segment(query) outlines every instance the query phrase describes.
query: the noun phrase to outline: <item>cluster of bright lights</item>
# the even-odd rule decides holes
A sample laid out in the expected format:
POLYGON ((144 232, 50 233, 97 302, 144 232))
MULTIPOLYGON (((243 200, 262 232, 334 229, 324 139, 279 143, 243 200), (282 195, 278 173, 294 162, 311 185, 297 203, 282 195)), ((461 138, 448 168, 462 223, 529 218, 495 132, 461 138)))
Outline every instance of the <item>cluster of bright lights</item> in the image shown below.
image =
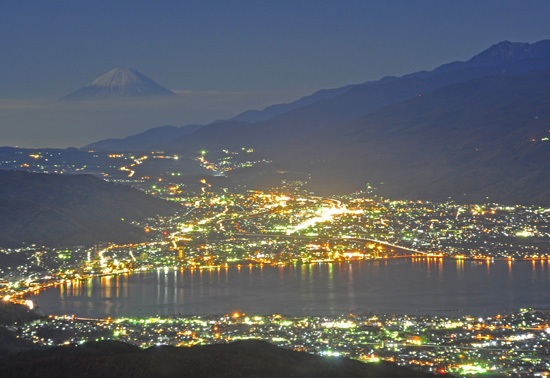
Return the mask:
POLYGON ((334 216, 339 215, 346 213, 346 207, 339 208, 335 207, 330 208, 323 208, 318 211, 318 215, 303 222, 295 226, 286 232, 287 235, 290 235, 299 231, 313 226, 318 223, 329 222, 333 220, 334 216))

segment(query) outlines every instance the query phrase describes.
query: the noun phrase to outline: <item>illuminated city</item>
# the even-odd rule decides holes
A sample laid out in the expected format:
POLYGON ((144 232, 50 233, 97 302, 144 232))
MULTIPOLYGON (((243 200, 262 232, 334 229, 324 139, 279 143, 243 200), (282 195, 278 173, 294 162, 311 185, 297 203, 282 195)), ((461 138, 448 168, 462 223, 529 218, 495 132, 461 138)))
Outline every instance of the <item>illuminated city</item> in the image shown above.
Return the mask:
POLYGON ((368 314, 331 317, 268 315, 251 315, 236 313, 218 316, 196 316, 188 317, 150 318, 86 319, 67 316, 63 317, 54 316, 22 326, 13 327, 14 331, 21 337, 45 346, 81 344, 89 340, 119 340, 146 348, 157 345, 189 346, 214 343, 222 343, 246 339, 262 339, 286 348, 329 356, 345 356, 368 362, 384 360, 435 373, 445 372, 462 375, 469 375, 490 372, 495 374, 545 376, 550 366, 549 348, 550 344, 550 314, 546 311, 523 310, 518 313, 504 317, 500 316, 481 318, 466 317, 454 318, 433 316, 379 315, 368 314))
POLYGON ((62 0, 55 2, 5 2, 0 7, 0 43, 2 49, 0 99, 0 377, 221 377, 309 378, 550 377, 550 38, 550 1, 454 1, 192 2, 73 2, 62 0))
MULTIPOLYGON (((550 209, 536 206, 513 206, 496 204, 468 205, 452 202, 394 201, 377 197, 375 188, 342 196, 320 197, 305 191, 301 181, 291 181, 269 191, 245 190, 240 193, 212 187, 206 179, 200 179, 199 193, 189 193, 178 179, 180 172, 168 171, 160 177, 136 177, 136 167, 147 161, 148 154, 138 157, 111 154, 107 158, 119 163, 105 167, 97 165, 106 177, 122 170, 144 192, 179 203, 182 209, 174 216, 150 219, 138 225, 151 235, 149 242, 121 245, 105 243, 93 247, 51 248, 32 246, 16 250, 4 250, 5 255, 15 253, 26 257, 22 263, 4 268, 2 294, 5 299, 33 306, 32 294, 59 285, 61 290, 73 290, 93 277, 125 275, 132 273, 162 270, 177 271, 225 270, 231 267, 296 266, 315 264, 336 264, 413 258, 438 264, 445 260, 474 260, 489 266, 501 260, 516 264, 529 259, 533 266, 550 263, 547 246, 550 238, 550 209), (135 163, 126 164, 127 158, 135 163)), ((249 338, 260 338, 284 347, 324 355, 345 356, 371 362, 381 359, 435 373, 446 372, 466 375, 487 372, 516 375, 524 371, 543 372, 549 367, 550 357, 546 352, 549 340, 548 312, 525 310, 515 314, 474 318, 466 316, 426 316, 371 314, 353 314, 338 316, 296 316, 234 313, 225 315, 100 320, 59 316, 12 328, 22 337, 44 345, 78 344, 91 339, 115 339, 146 347, 159 344, 182 346, 226 342, 249 338), (41 336, 55 332, 55 337, 41 336)), ((196 160, 208 169, 219 169, 207 161, 208 153, 203 152, 196 160)), ((178 156, 157 155, 153 158, 177 162, 178 156)), ((48 164, 33 167, 49 171, 48 164)))

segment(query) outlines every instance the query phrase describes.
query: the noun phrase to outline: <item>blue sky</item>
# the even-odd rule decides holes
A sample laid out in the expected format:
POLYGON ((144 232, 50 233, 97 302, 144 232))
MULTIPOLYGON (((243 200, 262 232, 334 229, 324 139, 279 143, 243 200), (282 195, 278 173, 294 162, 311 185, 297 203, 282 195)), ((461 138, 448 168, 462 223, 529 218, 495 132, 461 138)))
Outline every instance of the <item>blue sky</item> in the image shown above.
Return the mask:
POLYGON ((386 75, 400 75, 437 66, 450 61, 467 59, 493 44, 503 40, 530 42, 550 38, 550 1, 447 0, 279 1, 246 0, 232 1, 16 1, 0 0, 0 145, 35 145, 62 146, 83 144, 107 137, 119 137, 167 123, 178 125, 211 121, 252 108, 262 108, 274 102, 289 101, 315 90, 378 79, 386 75), (77 109, 60 109, 48 103, 76 89, 119 65, 133 67, 170 89, 186 91, 184 109, 167 117, 136 117, 132 121, 113 110, 105 110, 96 121, 92 115, 77 109), (40 116, 47 108, 48 112, 40 139, 36 138, 40 116), (63 124, 63 111, 71 110, 70 124, 63 124), (74 137, 68 136, 76 127, 88 128, 84 134, 76 132, 74 137), (110 126, 93 132, 94 122, 110 126), (33 112, 21 111, 30 106, 33 112))

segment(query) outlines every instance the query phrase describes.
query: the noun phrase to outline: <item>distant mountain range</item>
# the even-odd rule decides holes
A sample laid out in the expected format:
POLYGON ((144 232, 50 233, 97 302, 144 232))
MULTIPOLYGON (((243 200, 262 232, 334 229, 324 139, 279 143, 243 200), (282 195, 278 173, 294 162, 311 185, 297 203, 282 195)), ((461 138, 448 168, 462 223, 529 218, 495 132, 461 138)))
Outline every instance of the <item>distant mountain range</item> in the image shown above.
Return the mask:
POLYGON ((550 177, 547 173, 550 166, 550 69, 522 75, 497 75, 447 86, 433 92, 379 110, 334 128, 323 131, 305 140, 297 140, 285 147, 286 155, 279 160, 286 167, 301 161, 301 167, 313 172, 311 185, 319 192, 354 190, 368 181, 392 198, 413 199, 446 199, 450 197, 457 201, 550 204, 550 177))
MULTIPOLYGON (((550 99, 550 39, 531 44, 502 41, 464 62, 453 62, 439 67, 432 71, 422 71, 400 77, 387 77, 377 81, 321 91, 292 103, 272 106, 260 111, 245 112, 231 119, 206 125, 184 135, 171 134, 161 145, 157 134, 154 146, 175 153, 234 148, 251 147, 274 162, 266 169, 299 171, 310 173, 309 188, 319 192, 339 192, 362 189, 367 181, 378 188, 381 194, 407 198, 445 199, 486 201, 490 200, 550 203, 550 184, 543 173, 550 167, 548 133, 549 128, 550 99)), ((131 146, 136 149, 149 149, 152 143, 143 137, 131 146)))
POLYGON ((60 101, 72 101, 93 100, 120 97, 125 97, 171 95, 175 95, 175 93, 167 89, 136 70, 131 68, 116 68, 99 77, 85 86, 61 98, 60 101))
POLYGON ((127 186, 109 183, 89 175, 59 175, 0 170, 0 237, 0 247, 13 247, 32 244, 52 246, 63 245, 92 245, 99 242, 124 242, 145 240, 145 231, 131 224, 131 220, 143 220, 144 218, 175 213, 177 205, 147 195, 127 186))
POLYGON ((430 72, 422 71, 399 78, 385 78, 379 81, 346 87, 345 91, 337 96, 324 98, 292 110, 277 115, 265 121, 256 123, 234 121, 240 117, 223 122, 217 122, 203 127, 192 134, 172 141, 165 146, 173 150, 203 149, 224 147, 234 148, 244 144, 258 147, 270 145, 278 149, 279 145, 285 145, 288 141, 309 136, 324 129, 338 126, 344 123, 373 112, 387 106, 428 93, 449 85, 489 76, 507 74, 522 74, 541 69, 550 69, 550 40, 534 44, 532 49, 538 53, 528 60, 523 52, 517 56, 512 53, 517 50, 516 43, 502 42, 465 62, 456 62, 442 66, 430 72))
POLYGON ((169 126, 162 126, 150 129, 144 132, 120 139, 111 138, 92 143, 86 146, 87 149, 122 151, 131 151, 142 150, 146 145, 148 150, 153 149, 161 148, 168 143, 183 136, 188 135, 199 129, 202 125, 179 126, 181 127, 169 126))

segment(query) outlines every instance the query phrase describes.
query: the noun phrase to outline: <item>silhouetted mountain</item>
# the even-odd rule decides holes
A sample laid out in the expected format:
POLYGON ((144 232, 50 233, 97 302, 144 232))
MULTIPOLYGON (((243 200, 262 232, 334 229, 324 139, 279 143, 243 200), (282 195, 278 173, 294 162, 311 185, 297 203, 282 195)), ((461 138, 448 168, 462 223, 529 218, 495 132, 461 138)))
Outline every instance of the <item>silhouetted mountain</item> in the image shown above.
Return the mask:
MULTIPOLYGON (((443 72, 460 69, 471 68, 493 67, 498 68, 501 72, 493 71, 492 73, 514 72, 518 73, 525 72, 523 67, 527 66, 526 62, 522 62, 518 65, 514 63, 524 60, 530 60, 533 65, 537 64, 536 60, 541 60, 538 66, 527 68, 530 70, 548 68, 548 61, 543 61, 550 57, 550 39, 532 44, 524 43, 514 43, 506 41, 496 44, 465 62, 455 62, 443 65, 431 72, 423 71, 407 75, 402 78, 421 77, 439 74, 443 72)), ((311 104, 315 102, 336 97, 355 87, 384 83, 398 79, 397 77, 386 77, 381 80, 331 89, 324 89, 290 103, 273 105, 268 107, 261 111, 251 109, 230 119, 236 121, 244 121, 252 123, 266 121, 276 116, 311 104)))
POLYGON ((121 151, 134 151, 149 150, 157 148, 175 139, 189 134, 199 129, 202 125, 191 125, 187 126, 178 127, 170 126, 163 126, 150 129, 142 133, 133 135, 122 139, 107 139, 92 143, 83 147, 85 149, 121 151))
POLYGON ((0 246, 18 246, 22 243, 44 245, 89 245, 102 241, 125 242, 146 240, 144 231, 130 224, 130 220, 138 220, 159 215, 167 215, 176 211, 177 205, 151 197, 128 186, 112 184, 88 175, 59 175, 0 170, 0 227, 3 231, 0 235, 0 246))
MULTIPOLYGON (((368 114, 383 107, 434 91, 447 85, 503 73, 520 74, 542 69, 550 69, 550 39, 532 44, 523 43, 501 42, 484 51, 465 62, 454 62, 440 66, 432 71, 422 71, 399 77, 386 77, 380 80, 319 91, 291 103, 274 105, 260 111, 253 110, 242 113, 229 120, 215 122, 199 129, 189 135, 178 136, 171 130, 166 130, 166 135, 161 135, 164 130, 155 130, 154 140, 164 141, 173 139, 162 148, 179 152, 212 148, 238 148, 244 145, 277 149, 278 144, 285 144, 289 140, 303 137, 368 114)), ((115 144, 119 149, 130 150, 136 145, 130 140, 123 140, 115 144)), ((145 149, 158 146, 144 142, 138 145, 145 149)))
POLYGON ((335 97, 341 95, 351 88, 355 85, 349 85, 347 86, 331 89, 323 89, 316 92, 311 95, 305 96, 296 101, 288 103, 271 105, 262 110, 249 110, 239 114, 236 116, 230 119, 230 121, 242 121, 252 123, 266 121, 278 115, 303 107, 318 101, 335 97))
POLYGON ((195 346, 190 348, 161 346, 143 350, 137 347, 114 341, 109 341, 90 343, 77 347, 59 347, 46 350, 25 352, 7 357, 0 358, 0 376, 5 377, 75 377, 171 377, 261 377, 265 378, 278 377, 296 378, 363 377, 379 378, 392 377, 432 377, 433 375, 415 371, 389 363, 368 364, 345 358, 332 358, 316 356, 303 352, 297 352, 277 347, 262 341, 249 340, 226 344, 195 346))
POLYGON ((532 45, 503 42, 496 45, 466 62, 456 62, 442 66, 430 72, 422 71, 399 78, 386 78, 382 80, 348 87, 342 94, 317 101, 274 117, 264 122, 254 123, 228 121, 220 122, 205 126, 190 135, 175 140, 167 144, 166 148, 176 151, 182 151, 215 148, 237 148, 245 145, 275 151, 290 141, 302 138, 368 114, 384 107, 434 91, 448 85, 502 73, 521 74, 544 68, 550 68, 550 41, 542 41, 532 45), (498 55, 494 51, 503 52, 498 55))
POLYGON ((116 68, 99 77, 85 86, 61 98, 62 101, 77 100, 87 100, 102 99, 114 97, 156 96, 157 95, 175 95, 175 94, 141 73, 131 68, 116 68))
POLYGON ((300 161, 302 169, 315 172, 310 183, 316 190, 324 192, 354 190, 363 187, 367 181, 380 188, 381 193, 397 198, 446 199, 450 196, 459 201, 492 201, 550 204, 550 177, 547 173, 550 168, 550 101, 550 69, 522 75, 499 75, 448 86, 436 91, 383 109, 358 119, 288 145, 279 156, 284 166, 296 167, 300 161))
POLYGON ((548 58, 550 55, 550 40, 544 40, 532 44, 524 43, 513 43, 508 41, 504 41, 494 45, 469 60, 469 63, 478 65, 479 66, 495 66, 507 63, 513 61, 519 61, 529 59, 548 58))
MULTIPOLYGON (((389 77, 379 81, 350 86, 337 95, 329 94, 324 98, 276 115, 265 113, 265 121, 253 123, 232 120, 213 123, 168 143, 163 149, 177 153, 209 149, 252 147, 274 162, 267 168, 274 172, 284 170, 313 173, 309 185, 317 191, 327 192, 356 190, 371 182, 387 195, 408 198, 446 199, 450 196, 459 201, 519 201, 529 203, 550 203, 550 193, 545 171, 548 167, 547 122, 550 81, 546 70, 550 69, 550 39, 532 44, 504 42, 496 44, 467 61, 445 64, 430 72, 421 71, 398 78, 389 77)), ((264 171, 257 182, 272 180, 264 171)))

